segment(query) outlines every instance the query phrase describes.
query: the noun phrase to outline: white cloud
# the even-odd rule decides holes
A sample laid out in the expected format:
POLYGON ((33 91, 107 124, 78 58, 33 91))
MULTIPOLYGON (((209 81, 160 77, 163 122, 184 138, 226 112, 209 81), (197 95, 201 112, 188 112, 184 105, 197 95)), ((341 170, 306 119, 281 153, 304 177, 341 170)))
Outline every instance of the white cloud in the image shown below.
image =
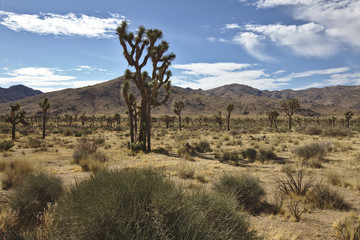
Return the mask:
POLYGON ((83 14, 79 15, 75 15, 74 13, 70 13, 63 15, 48 13, 42 13, 38 15, 34 14, 21 14, 10 12, 0 11, 0 24, 16 32, 24 31, 42 35, 73 36, 78 36, 92 38, 110 38, 115 36, 116 27, 125 19, 124 17, 116 14, 111 14, 109 18, 100 18, 83 14))
MULTIPOLYGON (((181 65, 179 64, 172 67, 183 70, 179 75, 172 77, 172 81, 174 85, 196 89, 200 88, 203 89, 210 89, 233 83, 242 84, 261 89, 277 89, 284 86, 289 85, 290 82, 298 78, 306 78, 318 75, 328 75, 332 79, 336 77, 336 79, 346 78, 347 79, 352 79, 352 83, 355 84, 358 80, 360 83, 360 74, 356 75, 348 74, 339 75, 350 70, 350 69, 346 67, 333 68, 307 71, 296 73, 292 73, 282 77, 276 76, 285 72, 283 69, 275 72, 271 75, 267 74, 263 69, 253 69, 257 66, 250 64, 228 63, 193 63, 181 65)), ((331 84, 328 80, 327 85, 331 84)))
POLYGON ((225 24, 225 29, 240 29, 241 27, 241 26, 235 23, 231 23, 233 24, 225 24))
POLYGON ((320 25, 313 23, 309 23, 301 25, 288 25, 288 26, 279 24, 263 25, 245 25, 246 30, 258 33, 265 37, 278 46, 284 46, 289 48, 297 55, 309 57, 327 58, 331 56, 336 53, 337 49, 337 45, 334 43, 324 35, 325 31, 324 27, 320 25))
POLYGON ((196 76, 203 75, 214 76, 218 76, 228 72, 232 72, 241 70, 253 66, 252 64, 243 64, 227 62, 224 62, 220 63, 200 63, 180 64, 176 64, 171 66, 172 68, 186 70, 182 73, 186 75, 196 76))
POLYGON ((266 55, 263 50, 264 50, 264 44, 261 42, 265 39, 263 37, 256 34, 252 32, 241 32, 243 33, 239 33, 233 37, 233 42, 240 45, 252 56, 262 61, 272 61, 276 60, 271 57, 266 55))
POLYGON ((209 37, 206 39, 210 42, 215 42, 216 40, 216 38, 214 37, 209 37))
MULTIPOLYGON (((41 90, 42 91, 50 91, 58 90, 66 88, 73 88, 84 87, 84 86, 97 84, 103 82, 99 80, 87 81, 75 80, 77 79, 75 76, 63 75, 58 74, 64 70, 52 68, 38 67, 27 67, 25 68, 21 68, 10 71, 7 69, 0 77, 0 85, 7 85, 9 86, 17 84, 22 84, 32 88, 41 90)), ((84 68, 92 67, 83 65, 83 69, 84 68)))
POLYGON ((348 45, 354 46, 358 49, 360 49, 360 26, 359 22, 360 16, 360 0, 286 0, 259 0, 257 3, 258 7, 265 8, 283 6, 290 6, 292 9, 291 14, 292 12, 294 18, 297 19, 318 24, 324 27, 325 31, 324 35, 330 37, 335 41, 348 45))

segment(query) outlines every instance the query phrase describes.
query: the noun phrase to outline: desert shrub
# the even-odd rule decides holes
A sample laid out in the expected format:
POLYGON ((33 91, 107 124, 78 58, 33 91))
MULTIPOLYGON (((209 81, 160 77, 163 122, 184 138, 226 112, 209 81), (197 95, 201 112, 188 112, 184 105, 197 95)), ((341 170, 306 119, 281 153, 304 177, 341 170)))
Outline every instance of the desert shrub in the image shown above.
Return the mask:
POLYGON ((268 160, 272 160, 277 159, 277 156, 273 150, 269 149, 260 149, 257 158, 259 161, 264 162, 268 160))
POLYGON ((298 221, 301 219, 301 215, 305 212, 307 211, 303 203, 303 197, 302 199, 299 195, 295 194, 291 193, 293 194, 288 195, 288 201, 287 208, 289 209, 291 216, 295 219, 293 220, 298 221))
POLYGON ((48 204, 52 204, 62 195, 64 191, 61 180, 59 177, 54 176, 43 173, 28 176, 23 183, 18 186, 10 196, 9 201, 9 205, 12 210, 16 211, 18 218, 19 224, 23 227, 27 228, 33 226, 38 223, 41 219, 41 217, 49 206, 48 204))
POLYGON ((238 176, 230 175, 223 175, 218 181, 214 183, 214 188, 218 191, 222 193, 233 195, 236 199, 238 203, 243 209, 252 213, 258 212, 261 206, 261 201, 265 193, 264 189, 260 184, 259 180, 250 175, 242 174, 238 176))
POLYGON ((322 133, 322 129, 317 126, 313 125, 309 126, 308 125, 305 129, 305 133, 309 135, 320 135, 322 133))
POLYGON ((80 165, 83 171, 88 171, 97 172, 103 168, 103 163, 99 161, 97 161, 91 158, 88 158, 84 159, 80 159, 78 164, 80 165))
POLYGON ((105 138, 97 137, 99 138, 95 138, 94 143, 96 145, 101 145, 105 143, 105 138))
POLYGON ((3 140, 5 141, 0 142, 0 152, 5 151, 7 151, 11 149, 15 144, 11 141, 3 140))
POLYGON ((164 148, 160 147, 158 147, 152 151, 155 153, 160 154, 169 155, 169 151, 164 148))
POLYGON ((312 186, 313 185, 312 181, 312 177, 306 177, 305 171, 302 169, 295 170, 291 168, 286 168, 288 169, 282 168, 285 172, 286 176, 277 178, 274 182, 275 184, 275 188, 283 194, 286 195, 294 194, 296 195, 300 195, 304 196, 312 186))
POLYGON ((247 158, 247 159, 252 161, 256 160, 257 151, 256 150, 252 148, 250 148, 246 149, 246 150, 242 152, 242 156, 245 158, 247 158))
POLYGON ((209 143, 206 141, 201 141, 195 145, 195 150, 200 153, 211 152, 212 150, 209 143))
POLYGON ((341 180, 340 176, 334 171, 327 171, 326 174, 326 176, 328 180, 332 185, 336 186, 340 186, 342 181, 341 180))
POLYGON ((182 146, 183 147, 178 148, 178 154, 188 160, 194 160, 193 157, 196 156, 196 152, 194 147, 193 147, 189 144, 188 143, 182 146))
POLYGON ((322 161, 318 159, 311 159, 309 160, 305 162, 304 161, 304 165, 306 165, 312 168, 316 168, 318 169, 323 167, 322 165, 322 161))
POLYGON ((340 196, 338 192, 332 189, 327 186, 322 184, 319 184, 314 186, 307 196, 307 200, 311 203, 316 207, 322 209, 336 209, 341 210, 348 209, 349 207, 342 196, 340 196))
POLYGON ((249 229, 249 224, 244 215, 236 211, 236 204, 232 198, 210 194, 200 193, 186 194, 178 188, 163 175, 150 170, 138 169, 137 170, 119 171, 115 172, 103 171, 78 184, 65 195, 59 202, 55 212, 53 235, 54 239, 256 239, 255 232, 249 229))
POLYGON ((12 187, 15 187, 21 183, 26 177, 30 175, 30 174, 33 170, 31 166, 28 162, 15 160, 16 161, 11 161, 6 164, 3 175, 2 180, 2 188, 6 190, 12 187))
POLYGON ((74 137, 82 137, 83 134, 79 132, 75 133, 74 132, 74 137))
POLYGON ((304 160, 308 160, 312 158, 316 158, 320 160, 323 160, 328 151, 331 151, 333 146, 330 142, 324 142, 326 141, 322 142, 314 142, 310 143, 300 146, 294 148, 293 153, 304 160))
POLYGON ((38 138, 30 138, 28 142, 28 146, 31 148, 37 148, 41 147, 42 141, 38 138))
POLYGON ((352 136, 353 134, 350 129, 340 128, 327 128, 323 131, 322 135, 324 136, 333 137, 341 137, 352 136))
POLYGON ((195 170, 194 168, 186 167, 181 167, 179 170, 179 177, 182 179, 190 179, 194 178, 195 170))
POLYGON ((86 138, 82 138, 80 139, 79 139, 78 143, 73 153, 73 158, 75 163, 79 163, 80 160, 88 158, 90 154, 92 154, 96 152, 97 148, 91 141, 86 138))
POLYGON ((360 215, 357 216, 355 213, 351 213, 347 216, 343 217, 340 219, 334 222, 333 227, 335 231, 337 239, 348 240, 360 240, 360 215))
POLYGON ((222 151, 222 155, 221 159, 224 161, 238 161, 239 159, 238 154, 239 156, 239 153, 235 151, 224 151, 223 153, 222 151))

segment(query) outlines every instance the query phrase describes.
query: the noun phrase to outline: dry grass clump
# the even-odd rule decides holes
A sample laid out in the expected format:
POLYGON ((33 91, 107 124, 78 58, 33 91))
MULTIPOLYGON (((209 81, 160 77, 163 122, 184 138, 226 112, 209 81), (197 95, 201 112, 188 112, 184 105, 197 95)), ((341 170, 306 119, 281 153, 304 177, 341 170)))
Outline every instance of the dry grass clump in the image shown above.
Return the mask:
POLYGON ((341 186, 342 182, 339 174, 332 170, 330 170, 326 172, 326 177, 331 184, 335 186, 341 186))
POLYGON ((360 215, 358 215, 354 213, 351 213, 334 222, 333 227, 335 231, 337 239, 350 240, 360 240, 360 215))
POLYGON ((336 190, 330 188, 326 185, 320 184, 316 184, 312 189, 307 195, 307 200, 314 206, 321 209, 328 209, 345 210, 349 209, 349 205, 345 202, 344 197, 339 194, 336 190))
POLYGON ((18 224, 23 228, 30 229, 31 227, 40 223, 44 213, 48 208, 50 204, 54 204, 64 192, 63 186, 60 178, 55 176, 42 173, 38 173, 40 174, 30 175, 25 179, 23 183, 18 186, 10 196, 8 204, 12 210, 16 212, 18 224))
POLYGON ((190 167, 180 167, 178 173, 179 171, 179 177, 182 179, 193 179, 195 174, 195 169, 190 167))
POLYGON ((16 161, 12 161, 6 162, 3 173, 3 176, 1 181, 2 183, 2 188, 6 190, 15 187, 21 183, 26 177, 30 175, 30 174, 33 170, 32 166, 26 161, 24 160, 14 160, 16 161))
POLYGON ((161 174, 151 170, 135 169, 133 170, 111 172, 103 171, 78 184, 59 201, 55 214, 52 236, 55 239, 211 239, 250 239, 257 239, 255 231, 251 230, 245 215, 236 210, 236 203, 233 198, 200 192, 186 194, 161 174))
POLYGON ((102 152, 97 150, 97 146, 96 146, 95 142, 90 141, 88 138, 81 138, 78 143, 78 144, 74 150, 73 156, 74 162, 80 165, 84 171, 93 171, 95 172, 100 170, 105 162, 107 161, 107 156, 102 152))
POLYGON ((218 191, 222 193, 233 195, 236 199, 238 203, 243 209, 252 213, 257 213, 260 209, 262 205, 262 199, 265 195, 265 190, 260 184, 259 180, 250 175, 242 174, 237 176, 233 175, 225 175, 221 176, 219 180, 214 183, 214 188, 218 191))

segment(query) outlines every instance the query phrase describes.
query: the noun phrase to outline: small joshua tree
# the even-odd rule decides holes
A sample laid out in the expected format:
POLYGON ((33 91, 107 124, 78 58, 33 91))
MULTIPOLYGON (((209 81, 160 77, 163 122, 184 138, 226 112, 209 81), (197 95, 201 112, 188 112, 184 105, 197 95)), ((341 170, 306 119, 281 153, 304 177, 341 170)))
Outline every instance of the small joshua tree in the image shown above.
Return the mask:
POLYGON ((228 113, 227 116, 227 130, 230 131, 230 119, 231 113, 234 109, 234 105, 233 104, 229 104, 226 109, 228 113))
POLYGON ((354 115, 352 111, 348 111, 344 113, 346 120, 347 128, 349 128, 350 124, 350 120, 353 116, 354 115))
POLYGON ((41 108, 42 112, 42 138, 45 139, 46 131, 46 113, 49 108, 50 108, 50 104, 48 98, 43 98, 43 101, 38 103, 41 108))
POLYGON ((181 101, 177 101, 179 102, 175 102, 174 107, 174 113, 178 115, 179 127, 180 132, 182 128, 181 125, 182 127, 181 122, 181 113, 184 107, 184 103, 181 101))
POLYGON ((5 121, 11 123, 12 127, 12 140, 15 140, 15 137, 16 125, 20 123, 24 125, 27 125, 27 123, 25 120, 25 111, 18 111, 20 110, 20 106, 17 102, 16 104, 12 105, 9 106, 11 112, 5 116, 5 121))
POLYGON ((271 128, 273 127, 273 123, 277 132, 278 130, 277 123, 277 119, 279 115, 279 113, 278 112, 274 110, 275 111, 271 111, 266 113, 270 122, 271 128))
POLYGON ((300 108, 300 104, 298 100, 294 98, 287 101, 282 101, 281 100, 279 109, 285 112, 286 114, 289 118, 289 129, 291 132, 292 126, 292 118, 293 114, 299 110, 300 108))
POLYGON ((221 115, 221 111, 218 111, 218 115, 215 115, 215 121, 219 126, 219 128, 221 131, 224 121, 221 115))

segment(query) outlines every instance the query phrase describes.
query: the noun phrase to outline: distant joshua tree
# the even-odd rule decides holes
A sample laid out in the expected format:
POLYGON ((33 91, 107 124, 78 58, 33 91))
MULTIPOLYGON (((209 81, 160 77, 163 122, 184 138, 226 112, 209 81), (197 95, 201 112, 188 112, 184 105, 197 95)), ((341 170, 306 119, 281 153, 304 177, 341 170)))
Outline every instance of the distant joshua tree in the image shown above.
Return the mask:
POLYGON ((291 132, 292 126, 292 118, 293 114, 299 110, 300 108, 299 100, 294 98, 287 101, 282 101, 281 100, 279 109, 285 112, 288 117, 289 117, 289 129, 291 132))
POLYGON ((181 123, 181 113, 184 107, 184 103, 181 101, 177 101, 179 102, 175 102, 174 107, 174 113, 178 115, 179 127, 180 132, 182 128, 180 127, 182 126, 181 123))
POLYGON ((227 117, 227 130, 230 131, 230 121, 231 113, 234 109, 234 105, 233 104, 229 104, 226 109, 228 113, 226 119, 227 117))
POLYGON ((215 122, 219 125, 219 129, 222 130, 222 128, 224 121, 221 115, 221 111, 218 111, 218 115, 215 115, 215 122))
POLYGON ((270 122, 271 128, 273 127, 273 123, 274 124, 276 132, 277 131, 278 131, 277 123, 277 119, 279 115, 279 113, 278 112, 274 110, 275 111, 271 111, 266 113, 270 122))
POLYGON ((120 125, 121 119, 121 118, 120 114, 116 113, 114 116, 114 118, 116 122, 117 125, 120 125))
POLYGON ((354 115, 352 111, 348 111, 344 113, 345 117, 346 121, 345 119, 347 126, 348 129, 350 125, 350 120, 353 116, 354 115))
POLYGON ((48 98, 43 98, 43 101, 38 103, 41 108, 42 112, 42 139, 45 139, 46 131, 46 113, 49 108, 50 108, 50 104, 48 98))
POLYGON ((10 110, 10 114, 7 114, 5 117, 6 122, 7 122, 11 123, 12 127, 12 140, 15 140, 15 136, 16 126, 19 122, 20 123, 24 125, 27 125, 27 123, 25 120, 25 114, 26 112, 22 110, 22 111, 19 111, 20 109, 20 105, 17 103, 13 105, 11 105, 9 106, 10 110), (18 110, 19 112, 17 112, 18 110))

